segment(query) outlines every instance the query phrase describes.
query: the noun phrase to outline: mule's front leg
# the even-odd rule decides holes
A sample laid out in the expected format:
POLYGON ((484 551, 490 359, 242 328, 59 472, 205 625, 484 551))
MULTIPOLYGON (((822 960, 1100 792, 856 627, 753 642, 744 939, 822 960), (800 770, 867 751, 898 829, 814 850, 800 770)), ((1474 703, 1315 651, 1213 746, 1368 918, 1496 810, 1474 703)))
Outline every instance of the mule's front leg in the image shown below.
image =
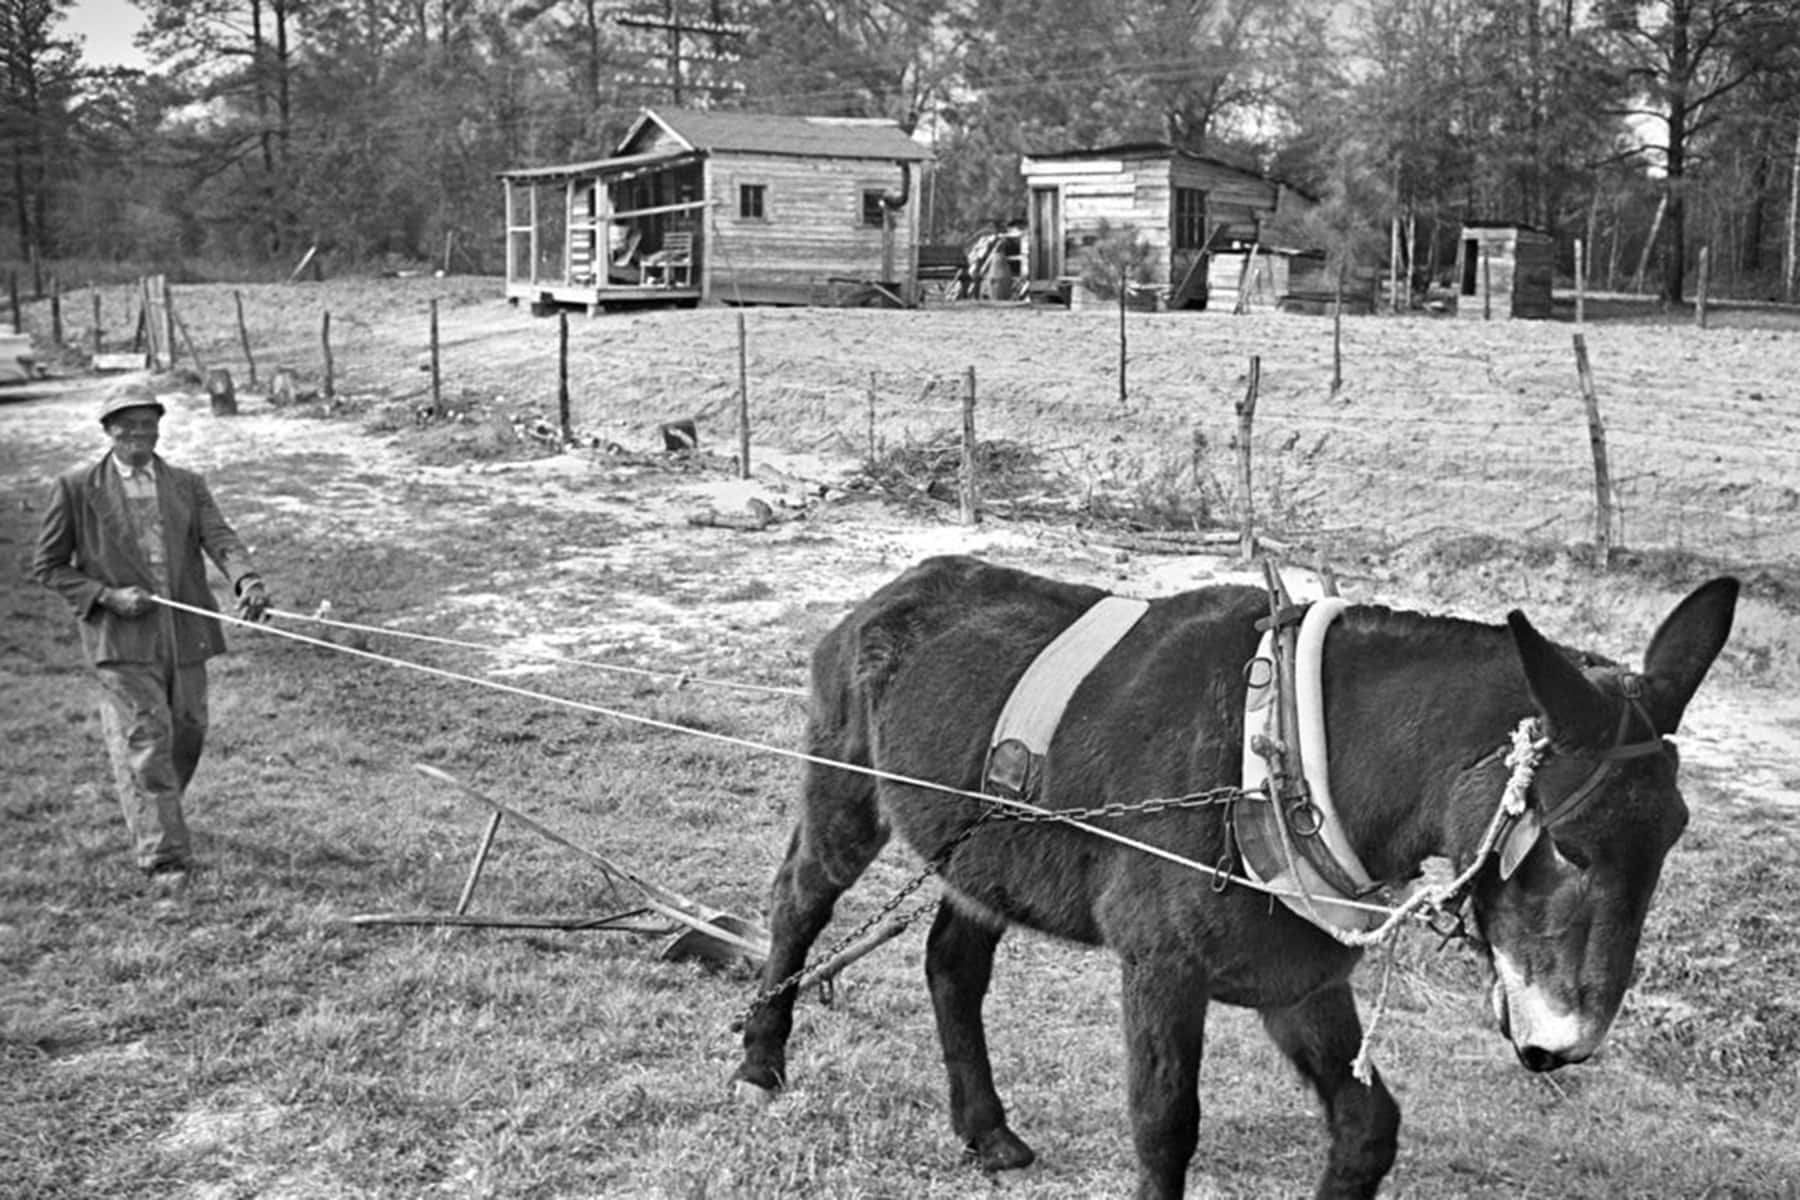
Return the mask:
POLYGON ((1362 1029, 1348 982, 1325 989, 1294 1007, 1260 1013, 1271 1038, 1315 1088, 1324 1105, 1332 1138, 1327 1166, 1316 1193, 1320 1200, 1359 1200, 1374 1196, 1395 1158, 1400 1109, 1376 1072, 1371 1073, 1371 1084, 1365 1085, 1353 1078, 1352 1063, 1361 1046, 1362 1029))
POLYGON ((831 918, 838 899, 875 858, 887 839, 887 830, 875 811, 868 782, 849 773, 812 767, 807 782, 808 811, 796 829, 772 888, 769 916, 772 949, 763 973, 763 992, 748 1014, 743 1031, 744 1056, 734 1075, 741 1100, 764 1101, 786 1085, 786 1051, 799 989, 790 981, 805 966, 808 952, 831 918))
POLYGON ((1207 998, 1204 975, 1189 964, 1164 961, 1156 956, 1123 958, 1123 1008, 1131 1122, 1139 1165, 1138 1200, 1161 1200, 1183 1196, 1187 1169, 1197 1145, 1199 1117, 1198 1076, 1203 1052, 1207 998))
POLYGON ((993 959, 1002 931, 961 915, 948 900, 940 905, 926 945, 926 972, 949 1081, 950 1112, 953 1129, 984 1171, 1028 1167, 1035 1153, 1006 1126, 1004 1109, 994 1086, 982 1017, 982 1006, 991 978, 993 959))

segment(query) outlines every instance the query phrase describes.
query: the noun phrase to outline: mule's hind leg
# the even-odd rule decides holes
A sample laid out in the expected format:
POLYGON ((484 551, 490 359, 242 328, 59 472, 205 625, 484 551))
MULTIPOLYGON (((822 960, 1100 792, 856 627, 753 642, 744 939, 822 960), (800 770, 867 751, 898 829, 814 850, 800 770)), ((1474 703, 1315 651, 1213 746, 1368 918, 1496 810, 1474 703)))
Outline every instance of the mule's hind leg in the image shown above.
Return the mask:
POLYGON ((949 1082, 949 1102, 953 1129, 984 1171, 1026 1167, 1034 1160, 1034 1152, 1006 1126, 1004 1109, 994 1086, 981 1009, 991 979, 994 954, 1003 931, 958 912, 949 899, 940 905, 926 947, 926 971, 949 1082))
POLYGON ((733 1077, 750 1097, 766 1096, 785 1086, 785 1054, 798 990, 791 979, 803 969, 809 950, 832 916, 836 901, 862 874, 884 846, 889 833, 875 802, 874 781, 866 775, 809 763, 804 777, 802 814, 772 887, 769 916, 771 939, 770 954, 762 976, 762 993, 746 1019, 743 1035, 744 1057, 733 1077))
POLYGON ((1200 1114, 1198 1079, 1203 1052, 1208 999, 1205 973, 1182 957, 1148 951, 1139 953, 1122 952, 1122 995, 1128 1078, 1128 1099, 1139 1172, 1136 1194, 1139 1200, 1165 1200, 1183 1195, 1188 1166, 1197 1145, 1200 1114))
POLYGON ((1395 1157, 1400 1110, 1376 1072, 1367 1086, 1355 1080, 1351 1064, 1361 1045, 1362 1029, 1348 982, 1325 989, 1292 1008, 1262 1011, 1261 1016, 1272 1039, 1313 1086, 1324 1104, 1332 1140, 1327 1166, 1316 1193, 1320 1199, 1374 1197, 1395 1157))

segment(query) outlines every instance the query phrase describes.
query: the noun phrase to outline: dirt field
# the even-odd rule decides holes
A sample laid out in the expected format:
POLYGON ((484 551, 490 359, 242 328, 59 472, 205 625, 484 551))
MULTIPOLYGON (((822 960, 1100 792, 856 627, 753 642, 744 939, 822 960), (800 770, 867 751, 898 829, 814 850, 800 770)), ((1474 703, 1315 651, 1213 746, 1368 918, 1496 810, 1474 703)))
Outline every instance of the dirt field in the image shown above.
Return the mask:
MULTIPOLYGON (((1794 851, 1800 848, 1800 600, 1800 332, 1739 312, 1704 332, 1642 312, 1587 327, 1623 516, 1620 563, 1592 569, 1593 468, 1566 324, 1369 318, 1344 325, 1345 387, 1332 397, 1330 321, 1295 316, 1132 315, 1127 401, 1117 399, 1117 323, 1108 315, 989 307, 910 313, 752 310, 745 315, 755 477, 736 479, 737 313, 645 312, 571 321, 574 448, 559 451, 532 434, 556 416, 556 323, 505 307, 494 281, 418 281, 241 289, 262 381, 282 365, 319 391, 318 314, 333 312, 335 395, 279 408, 248 387, 228 289, 180 289, 176 298, 203 359, 238 376, 242 414, 216 419, 196 386, 170 391, 163 453, 207 473, 228 514, 255 545, 283 610, 494 646, 688 674, 697 684, 601 683, 566 666, 435 650, 332 629, 326 639, 770 743, 794 744, 806 652, 853 601, 923 555, 955 550, 1149 596, 1247 573, 1200 538, 1237 526, 1236 411, 1251 354, 1263 361, 1253 444, 1257 527, 1290 551, 1290 582, 1309 592, 1315 555, 1327 558, 1351 598, 1494 619, 1522 606, 1549 635, 1634 661, 1673 599, 1718 570, 1748 583, 1733 641, 1689 712, 1680 745, 1694 824, 1677 852, 1642 955, 1643 977, 1603 1063, 1541 1083, 1509 1066, 1468 974, 1417 951, 1386 1054, 1412 1088, 1394 1196, 1794 1195, 1800 1174, 1787 1134, 1800 1084, 1794 851), (970 366, 995 471, 982 524, 957 523, 951 447, 970 366), (425 308, 440 300, 444 404, 430 414, 425 308), (701 457, 664 455, 658 425, 697 416, 701 457), (707 680, 777 689, 705 698, 707 680)), ((733 1055, 720 1018, 747 998, 744 980, 678 973, 630 944, 373 934, 332 924, 350 910, 442 907, 461 881, 474 816, 406 771, 415 759, 443 763, 690 892, 754 915, 785 837, 790 765, 678 742, 250 634, 216 672, 215 737, 195 803, 219 869, 192 913, 170 927, 135 911, 66 613, 11 574, 6 655, 7 819, 35 855, 4 877, 5 1045, 24 1138, 10 1149, 28 1189, 48 1195, 329 1195, 910 1196, 1122 1194, 1129 1184, 1109 963, 1022 939, 996 989, 1058 1006, 1051 1042, 1006 1067, 1049 1165, 987 1184, 955 1164, 916 964, 871 962, 843 1010, 807 1017, 797 1045, 810 1081, 768 1127, 745 1127, 717 1103, 733 1055), (173 960, 198 966, 192 993, 125 998, 112 990, 173 960), (136 1152, 55 1140, 66 1122, 147 1130, 136 1152)), ((1299 1195, 1322 1148, 1299 1102, 1246 1031, 1223 1021, 1198 1195, 1299 1195)), ((27 557, 43 479, 102 450, 89 387, 1 407, 0 477, 11 561, 27 557)), ((553 850, 519 851, 491 903, 564 908, 590 886, 553 850)), ((871 876, 851 920, 910 872, 902 858, 871 876)), ((1028 1017, 997 996, 1013 1056, 1028 1017)))

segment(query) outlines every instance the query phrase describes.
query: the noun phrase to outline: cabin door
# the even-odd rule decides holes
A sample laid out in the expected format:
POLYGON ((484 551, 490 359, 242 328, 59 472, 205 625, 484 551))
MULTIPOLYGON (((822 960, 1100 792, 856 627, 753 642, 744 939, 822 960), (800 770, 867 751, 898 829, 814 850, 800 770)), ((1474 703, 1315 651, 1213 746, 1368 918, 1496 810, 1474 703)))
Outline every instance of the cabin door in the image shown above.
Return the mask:
POLYGON ((1032 187, 1030 191, 1028 272, 1031 283, 1055 282, 1064 272, 1063 249, 1064 239, 1063 235, 1059 188, 1053 187, 1032 187))

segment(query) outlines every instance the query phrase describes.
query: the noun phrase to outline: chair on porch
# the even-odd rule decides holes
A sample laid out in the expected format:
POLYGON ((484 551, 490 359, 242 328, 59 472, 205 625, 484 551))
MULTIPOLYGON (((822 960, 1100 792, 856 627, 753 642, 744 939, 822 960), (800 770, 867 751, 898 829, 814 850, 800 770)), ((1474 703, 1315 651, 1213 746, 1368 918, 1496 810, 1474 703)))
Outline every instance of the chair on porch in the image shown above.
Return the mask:
POLYGON ((664 234, 661 249, 645 257, 640 264, 640 283, 658 282, 665 287, 692 286, 693 251, 694 235, 691 231, 671 231, 664 234))
POLYGON ((615 284, 641 283, 639 252, 642 240, 642 230, 629 226, 623 238, 611 253, 608 271, 608 282, 615 284))

